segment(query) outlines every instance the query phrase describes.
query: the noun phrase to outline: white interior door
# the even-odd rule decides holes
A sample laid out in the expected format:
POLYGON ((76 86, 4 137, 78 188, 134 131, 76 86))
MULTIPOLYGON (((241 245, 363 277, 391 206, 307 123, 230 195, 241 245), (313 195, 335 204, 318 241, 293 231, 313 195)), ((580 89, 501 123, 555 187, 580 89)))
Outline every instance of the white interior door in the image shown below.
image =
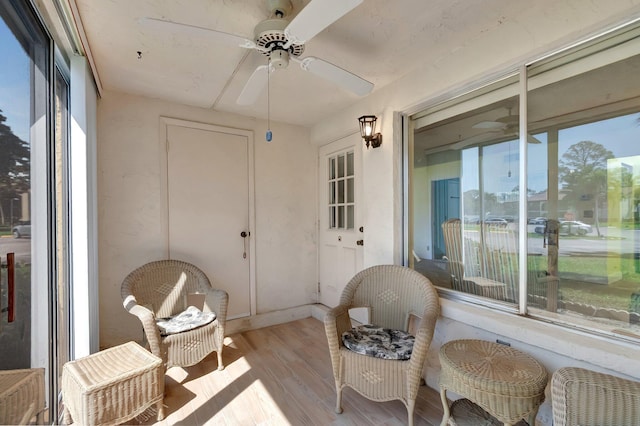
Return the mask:
POLYGON ((188 261, 198 266, 208 275, 214 287, 226 290, 229 295, 229 305, 228 318, 247 316, 253 311, 253 258, 254 250, 250 235, 253 223, 251 159, 253 138, 251 132, 186 122, 168 121, 166 125, 168 232, 168 249, 170 258, 188 261))
POLYGON ((363 267, 363 246, 366 242, 361 218, 362 214, 361 203, 361 139, 358 133, 319 148, 319 199, 320 237, 319 258, 320 302, 330 307, 337 306, 342 290, 346 284, 363 267))

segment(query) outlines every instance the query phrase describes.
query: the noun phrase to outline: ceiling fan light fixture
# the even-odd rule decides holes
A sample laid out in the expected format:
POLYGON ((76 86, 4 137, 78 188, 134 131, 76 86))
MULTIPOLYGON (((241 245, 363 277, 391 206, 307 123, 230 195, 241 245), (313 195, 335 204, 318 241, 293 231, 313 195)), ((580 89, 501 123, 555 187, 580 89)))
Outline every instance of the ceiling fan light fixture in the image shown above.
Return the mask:
POLYGON ((277 68, 286 68, 289 63, 289 54, 287 51, 276 49, 271 53, 270 58, 270 62, 272 67, 277 68))

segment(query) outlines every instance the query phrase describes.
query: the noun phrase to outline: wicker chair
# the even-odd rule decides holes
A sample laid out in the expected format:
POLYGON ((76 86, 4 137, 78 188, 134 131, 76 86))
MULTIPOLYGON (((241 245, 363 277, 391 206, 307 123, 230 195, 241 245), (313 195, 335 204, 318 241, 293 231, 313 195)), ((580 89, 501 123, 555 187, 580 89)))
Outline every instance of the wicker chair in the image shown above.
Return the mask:
POLYGON ((223 370, 222 353, 228 303, 228 295, 225 291, 212 288, 210 281, 202 270, 189 263, 177 260, 161 260, 148 263, 132 271, 124 280, 121 287, 123 306, 132 314, 137 316, 142 323, 145 337, 152 353, 162 359, 167 369, 173 366, 185 367, 195 365, 213 351, 217 351, 218 370, 223 370), (169 317, 184 311, 192 300, 200 297, 202 311, 214 311, 217 319, 205 325, 188 331, 162 336, 155 319, 169 317))
POLYGON ((517 274, 517 238, 513 230, 496 226, 492 224, 481 224, 480 229, 480 240, 476 241, 463 231, 463 227, 460 219, 450 219, 442 223, 442 227, 446 250, 455 289, 461 291, 513 302, 517 302, 517 274), (485 278, 496 283, 502 283, 502 287, 493 292, 489 291, 481 285, 479 279, 485 278))
POLYGON ((413 425, 413 413, 419 386, 423 380, 422 376, 428 348, 431 342, 439 311, 439 299, 436 291, 429 279, 414 270, 402 266, 392 265, 381 265, 368 268, 355 275, 346 286, 342 293, 339 305, 328 311, 324 321, 337 393, 336 412, 342 413, 341 400, 343 387, 350 387, 369 399, 377 401, 401 400, 407 408, 409 425, 413 425), (369 311, 369 322, 385 328, 409 331, 416 337, 410 360, 403 361, 383 359, 356 353, 346 348, 341 340, 342 333, 352 329, 349 308, 366 307, 369 311), (414 318, 419 318, 417 324, 412 323, 414 318))
MULTIPOLYGON (((460 219, 454 218, 446 221, 441 224, 453 287, 455 290, 484 296, 517 304, 519 296, 518 234, 513 229, 500 227, 492 224, 482 224, 477 231, 464 231, 460 219), (502 289, 483 286, 484 278, 503 285, 502 289), (469 235, 480 235, 479 241, 473 238, 469 235)), ((538 256, 528 255, 527 280, 528 300, 531 305, 536 305, 553 312, 557 311, 558 284, 557 277, 547 276, 540 268, 538 256)))
POLYGON ((45 372, 44 368, 33 368, 31 369, 26 369, 4 370, 0 371, 0 424, 4 425, 19 424, 32 424, 31 421, 35 415, 37 425, 44 424, 45 400, 45 372))
POLYGON ((633 381, 610 375, 576 367, 563 367, 553 373, 551 383, 551 391, 553 418, 554 426, 628 426, 640 424, 640 382, 633 381))

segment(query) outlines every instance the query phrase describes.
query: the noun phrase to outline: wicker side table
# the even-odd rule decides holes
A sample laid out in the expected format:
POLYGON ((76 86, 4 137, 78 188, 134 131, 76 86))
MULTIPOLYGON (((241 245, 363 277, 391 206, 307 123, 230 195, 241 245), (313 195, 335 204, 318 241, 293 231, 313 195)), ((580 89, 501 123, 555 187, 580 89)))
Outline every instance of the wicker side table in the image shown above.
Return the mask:
POLYGON ((447 425, 451 414, 445 392, 449 390, 467 398, 506 425, 512 425, 526 417, 529 424, 534 424, 538 409, 545 397, 544 392, 548 379, 548 373, 541 364, 528 354, 510 347, 487 341, 477 340, 455 340, 442 345, 439 353, 441 368, 440 385, 444 414, 441 426, 447 425))
POLYGON ((66 363, 63 368, 62 379, 62 389, 65 423, 70 424, 72 419, 77 423, 89 425, 112 425, 122 423, 135 417, 154 404, 157 404, 158 420, 164 419, 163 399, 164 389, 164 369, 162 360, 133 341, 101 351, 80 359, 66 363))
POLYGON ((45 407, 44 368, 8 370, 0 371, 0 424, 28 424, 31 420, 33 416, 36 416, 36 424, 43 424, 43 414, 45 407))

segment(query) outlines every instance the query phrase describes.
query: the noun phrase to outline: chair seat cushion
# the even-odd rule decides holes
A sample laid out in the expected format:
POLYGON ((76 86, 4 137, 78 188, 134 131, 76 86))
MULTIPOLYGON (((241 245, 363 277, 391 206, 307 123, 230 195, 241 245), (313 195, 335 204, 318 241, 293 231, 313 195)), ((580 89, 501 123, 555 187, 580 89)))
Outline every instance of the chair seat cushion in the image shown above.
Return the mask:
POLYGON ((211 322, 216 318, 216 314, 213 312, 203 312, 193 306, 189 306, 184 312, 169 318, 164 318, 156 320, 156 322, 163 336, 174 334, 190 330, 207 324, 211 322))
POLYGON ((357 353, 378 358, 394 360, 408 360, 411 356, 415 340, 415 337, 404 331, 388 329, 373 325, 363 325, 354 328, 342 334, 342 340, 345 346, 350 350, 357 353))

